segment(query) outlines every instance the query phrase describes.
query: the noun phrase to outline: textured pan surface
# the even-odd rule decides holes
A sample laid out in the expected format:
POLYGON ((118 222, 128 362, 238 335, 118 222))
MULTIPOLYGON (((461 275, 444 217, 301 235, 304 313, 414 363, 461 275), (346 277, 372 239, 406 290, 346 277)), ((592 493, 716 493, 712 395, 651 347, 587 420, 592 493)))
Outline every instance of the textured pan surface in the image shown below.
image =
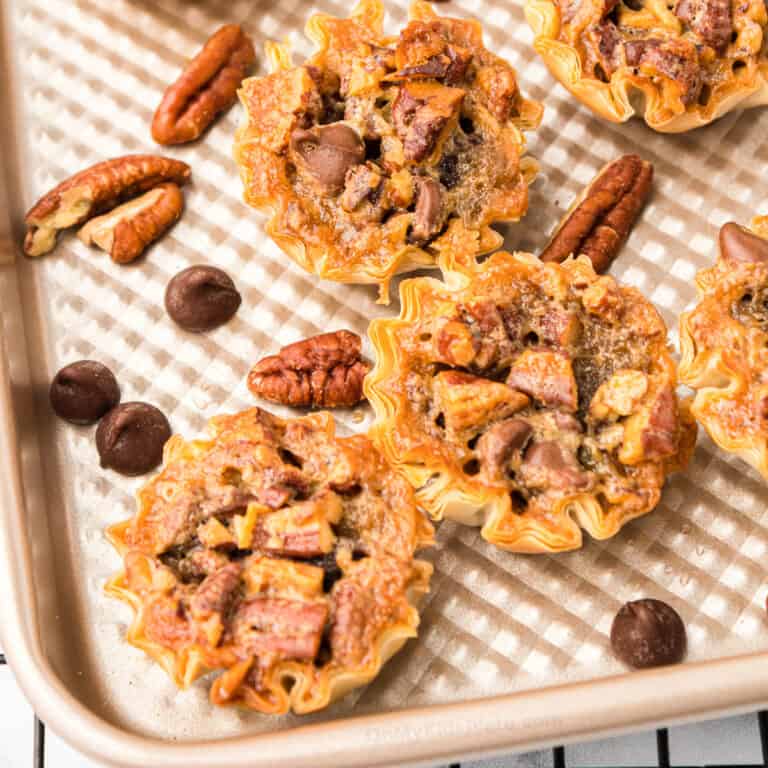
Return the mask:
MULTIPOLYGON (((97 358, 113 368, 126 399, 145 399, 163 408, 176 431, 195 436, 212 414, 252 404, 244 382, 252 361, 283 344, 319 331, 346 327, 364 334, 368 318, 396 311, 375 305, 375 289, 321 282, 297 269, 262 233, 263 218, 240 202, 241 188, 231 156, 232 137, 240 114, 236 107, 198 143, 166 152, 191 164, 194 175, 183 220, 135 266, 120 267, 68 234, 48 258, 1 269, 2 325, 11 354, 25 331, 37 417, 27 428, 39 436, 43 463, 31 460, 30 488, 42 472, 47 493, 46 518, 52 533, 58 602, 51 603, 49 585, 40 590, 43 634, 54 668, 78 698, 111 722, 136 733, 183 740, 272 731, 299 723, 298 718, 273 719, 211 708, 205 681, 179 693, 159 667, 122 641, 128 619, 125 607, 102 594, 103 583, 121 564, 103 536, 104 527, 131 515, 136 482, 99 469, 91 430, 57 423, 48 409, 45 389, 53 371, 76 358, 97 358), (161 302, 166 283, 179 269, 197 263, 212 263, 230 272, 243 294, 243 307, 230 325, 202 337, 182 333, 166 317, 161 302)), ((745 467, 702 438, 689 473, 671 481, 660 508, 606 543, 588 541, 580 552, 557 556, 517 557, 485 545, 476 530, 444 523, 439 530, 432 592, 424 604, 421 635, 390 662, 375 683, 307 722, 502 694, 622 673, 606 649, 610 623, 621 602, 647 594, 665 599, 681 612, 689 631, 691 662, 768 649, 763 603, 768 533, 768 489, 745 467)), ((16 0, 9 4, 21 80, 14 84, 28 153, 20 153, 21 181, 6 167, 9 202, 17 224, 24 207, 62 178, 104 157, 153 149, 148 124, 165 87, 219 24, 240 21, 257 42, 259 72, 264 72, 263 40, 290 37, 300 55, 308 49, 300 33, 312 7, 342 16, 351 3, 250 0, 187 2, 168 0, 16 0)), ((539 249, 573 197, 602 165, 622 152, 637 151, 656 165, 656 193, 612 273, 643 290, 659 307, 671 328, 694 297, 693 274, 711 261, 717 228, 728 219, 746 222, 768 204, 768 112, 735 113, 691 135, 661 136, 635 121, 621 127, 598 121, 552 80, 531 47, 531 34, 516 0, 462 0, 439 5, 440 12, 476 16, 485 22, 488 48, 510 59, 527 94, 547 105, 542 128, 529 136, 529 150, 542 164, 542 175, 532 188, 530 216, 507 230, 507 248, 539 249)), ((370 414, 340 413, 341 432, 366 429, 370 414)), ((390 2, 389 29, 404 20, 406 2, 390 2)), ((12 356, 14 384, 26 378, 23 350, 12 356)))

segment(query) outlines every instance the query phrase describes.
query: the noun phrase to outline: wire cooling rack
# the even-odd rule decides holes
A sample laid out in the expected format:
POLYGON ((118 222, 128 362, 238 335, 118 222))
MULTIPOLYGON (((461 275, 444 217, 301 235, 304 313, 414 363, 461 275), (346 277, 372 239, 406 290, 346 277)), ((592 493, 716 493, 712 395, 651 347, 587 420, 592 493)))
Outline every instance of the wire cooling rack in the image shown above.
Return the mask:
MULTIPOLYGON (((739 763, 723 763, 702 765, 698 768, 768 768, 768 711, 759 711, 757 715, 762 756, 762 762, 749 764, 739 763)), ((45 750, 45 726, 35 715, 34 722, 34 731, 31 764, 32 768, 55 768, 57 767, 46 763, 45 750)), ((667 729, 663 728, 656 731, 656 746, 657 758, 656 765, 660 768, 691 768, 670 761, 669 733, 667 729)), ((552 751, 552 762, 553 768, 568 768, 569 764, 564 747, 555 747, 552 751)), ((446 768, 463 768, 463 763, 455 762, 446 768)), ((0 653, 0 666, 7 664, 4 654, 0 653)), ((628 765, 617 765, 612 768, 633 768, 628 765)), ((495 765, 504 766, 504 760, 496 761, 495 765)), ((716 728, 717 724, 713 722, 712 727, 716 728)))

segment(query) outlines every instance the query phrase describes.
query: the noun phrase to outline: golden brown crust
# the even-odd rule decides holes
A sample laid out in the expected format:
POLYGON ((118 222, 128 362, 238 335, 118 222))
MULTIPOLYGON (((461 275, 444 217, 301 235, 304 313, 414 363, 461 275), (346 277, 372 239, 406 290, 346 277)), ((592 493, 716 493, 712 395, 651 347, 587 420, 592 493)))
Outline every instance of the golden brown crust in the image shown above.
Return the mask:
POLYGON ((673 4, 655 0, 525 0, 525 15, 535 34, 534 46, 554 76, 582 102, 603 118, 622 123, 637 113, 651 127, 662 132, 681 132, 705 125, 733 109, 757 106, 768 102, 768 61, 765 55, 764 31, 768 21, 764 0, 678 0, 673 4))
POLYGON ((482 536, 502 548, 523 552, 563 551, 581 546, 581 526, 597 539, 614 535, 624 523, 656 507, 667 472, 688 462, 696 430, 675 395, 675 368, 668 349, 666 327, 654 307, 636 290, 595 274, 587 258, 546 264, 527 254, 496 253, 476 269, 443 261, 445 284, 425 277, 404 282, 401 287, 401 317, 374 321, 369 332, 378 358, 364 389, 377 415, 371 436, 390 461, 402 468, 417 490, 417 499, 435 519, 445 516, 471 524, 483 524, 482 536))
POLYGON ((732 223, 726 224, 721 231, 719 256, 714 266, 698 273, 696 280, 700 301, 693 310, 680 317, 681 358, 679 372, 680 381, 696 390, 691 410, 716 444, 723 449, 736 454, 768 478, 768 317, 768 223, 764 216, 752 220, 751 231, 732 223))
POLYGON ((480 23, 440 17, 424 2, 413 3, 410 23, 395 40, 383 34, 383 8, 380 0, 361 0, 349 20, 318 14, 310 19, 306 31, 319 50, 301 66, 293 66, 286 46, 267 45, 272 75, 245 80, 239 94, 247 115, 237 134, 234 150, 248 204, 271 215, 266 231, 301 267, 336 281, 380 284, 384 299, 389 280, 397 273, 435 264, 437 251, 446 247, 446 231, 459 225, 476 235, 483 247, 498 247, 501 238, 489 228, 492 222, 518 220, 527 209, 527 187, 536 172, 535 162, 523 156, 523 131, 539 125, 541 106, 521 96, 513 68, 483 47, 480 23))
POLYGON ((414 557, 416 550, 432 543, 432 527, 416 508, 410 484, 390 469, 365 436, 335 437, 332 417, 327 412, 285 422, 258 408, 216 418, 209 423, 211 439, 188 441, 176 435, 166 444, 163 470, 139 492, 137 516, 109 529, 109 537, 124 559, 125 570, 108 584, 108 593, 131 604, 135 614, 127 639, 158 661, 181 687, 210 670, 224 670, 210 689, 213 703, 242 705, 265 713, 308 712, 320 709, 345 692, 374 678, 383 663, 415 632, 419 622, 414 602, 427 590, 432 567, 414 557))

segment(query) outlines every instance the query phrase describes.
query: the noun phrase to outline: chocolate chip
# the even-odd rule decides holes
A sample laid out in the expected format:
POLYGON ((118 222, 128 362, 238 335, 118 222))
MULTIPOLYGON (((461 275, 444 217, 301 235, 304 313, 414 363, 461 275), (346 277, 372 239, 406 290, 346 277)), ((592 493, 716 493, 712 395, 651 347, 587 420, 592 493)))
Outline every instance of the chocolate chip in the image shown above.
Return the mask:
POLYGON ((720 249, 723 260, 733 263, 757 262, 768 262, 768 241, 733 222, 728 222, 721 228, 719 237, 720 249))
POLYGON ((615 655, 629 666, 640 669, 679 663, 686 654, 687 641, 685 628, 681 618, 673 608, 659 600, 647 598, 625 604, 616 615, 611 630, 611 642, 615 655))
POLYGON ((110 468, 124 475, 131 476, 144 474, 161 464, 164 445, 171 436, 171 428, 164 414, 154 406, 141 402, 128 402, 117 406, 107 413, 99 424, 96 434, 96 443, 102 467, 110 468))
POLYGON ((188 331, 201 332, 214 329, 229 321, 238 310, 242 299, 234 283, 224 271, 215 267, 202 265, 187 268, 172 278, 167 287, 165 295, 165 307, 171 318, 181 327, 188 331))
POLYGON ((301 160, 308 171, 324 189, 329 194, 338 194, 343 189, 347 171, 354 166, 364 162, 366 149, 363 141, 354 129, 343 123, 336 123, 331 125, 317 126, 309 130, 295 130, 291 137, 291 149, 301 160))
POLYGON ((58 416, 72 423, 82 425, 95 423, 120 401, 120 392, 118 384, 112 372, 102 364, 96 361, 82 360, 66 366, 58 372, 51 383, 49 395, 52 408, 58 416))
POLYGON ((418 193, 411 236, 415 242, 424 242, 428 240, 438 232, 441 226, 442 188, 440 183, 430 177, 416 177, 418 193))

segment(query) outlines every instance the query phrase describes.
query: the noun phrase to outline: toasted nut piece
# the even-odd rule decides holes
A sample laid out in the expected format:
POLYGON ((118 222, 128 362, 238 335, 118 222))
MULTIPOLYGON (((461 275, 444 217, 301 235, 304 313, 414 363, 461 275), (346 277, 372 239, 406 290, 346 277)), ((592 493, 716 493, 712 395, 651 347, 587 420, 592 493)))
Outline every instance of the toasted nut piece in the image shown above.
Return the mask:
POLYGON ((180 218, 184 205, 183 193, 175 183, 165 183, 101 216, 92 219, 79 230, 78 237, 87 245, 96 245, 109 254, 115 263, 126 264, 138 258, 150 244, 159 238, 180 218))
POLYGON ((68 178, 42 197, 26 214, 25 222, 28 227, 24 245, 25 254, 35 257, 49 253, 55 246, 58 230, 81 224, 96 214, 106 211, 123 201, 168 181, 182 185, 190 178, 191 170, 187 164, 174 159, 153 155, 127 155, 98 163, 68 178))
POLYGON ((249 389, 256 395, 272 402, 299 407, 347 407, 355 405, 363 400, 362 383, 370 368, 370 364, 361 358, 361 338, 347 329, 335 332, 322 334, 289 345, 281 349, 278 355, 267 357, 256 364, 249 374, 248 383, 249 389))
POLYGON ((576 201, 540 256, 541 260, 547 262, 562 262, 569 256, 588 255, 596 272, 607 270, 627 237, 641 210, 651 189, 653 166, 636 155, 625 155, 604 167, 576 201))
POLYGON ((231 107, 236 99, 237 90, 256 58, 253 43, 237 24, 224 25, 208 40, 202 49, 189 64, 177 81, 168 87, 154 116, 152 126, 152 137, 157 143, 165 145, 178 144, 194 141, 208 128, 218 115, 231 107))

